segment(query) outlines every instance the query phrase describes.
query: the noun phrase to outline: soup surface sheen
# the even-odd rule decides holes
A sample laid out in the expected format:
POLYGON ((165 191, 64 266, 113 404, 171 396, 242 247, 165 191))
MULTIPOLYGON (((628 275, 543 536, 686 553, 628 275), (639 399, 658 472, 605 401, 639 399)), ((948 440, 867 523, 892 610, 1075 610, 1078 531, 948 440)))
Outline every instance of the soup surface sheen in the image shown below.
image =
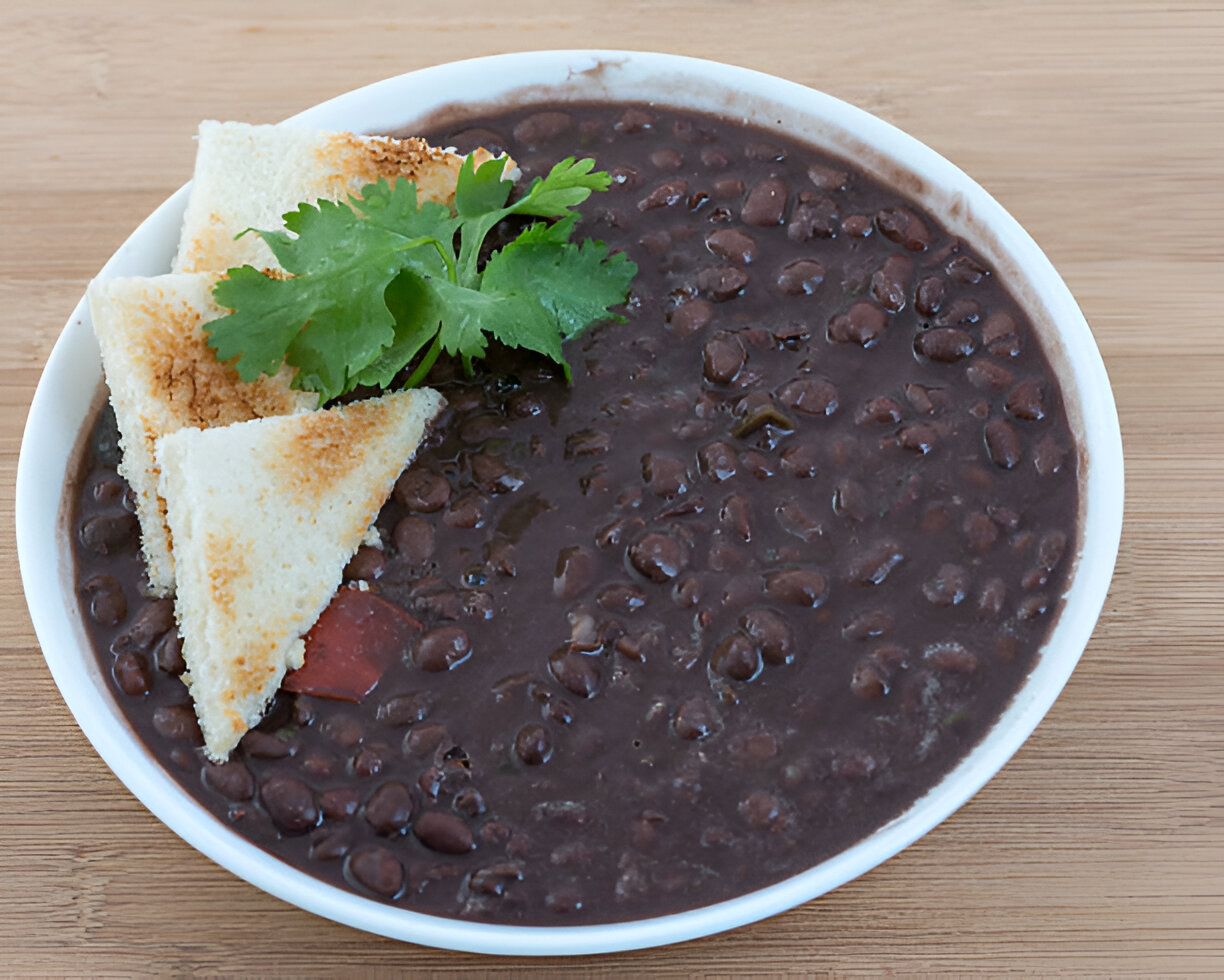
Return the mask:
POLYGON ((119 477, 113 421, 103 413, 84 465, 77 511, 77 576, 93 643, 128 717, 169 773, 232 830, 320 879, 424 913, 528 925, 635 920, 728 899, 807 869, 885 824, 931 787, 980 739, 1025 678, 1058 610, 1075 537, 1076 455, 1055 378, 1018 306, 980 257, 911 204, 842 160, 731 121, 639 105, 529 107, 426 134, 435 143, 509 150, 530 180, 567 155, 592 155, 615 183, 585 205, 579 231, 626 252, 640 268, 622 322, 603 324, 567 345, 572 386, 545 360, 496 349, 470 380, 444 363, 429 378, 450 404, 377 520, 383 549, 362 548, 345 574, 418 618, 424 628, 361 704, 283 692, 225 765, 207 763, 185 685, 170 601, 145 598, 137 530, 119 477))

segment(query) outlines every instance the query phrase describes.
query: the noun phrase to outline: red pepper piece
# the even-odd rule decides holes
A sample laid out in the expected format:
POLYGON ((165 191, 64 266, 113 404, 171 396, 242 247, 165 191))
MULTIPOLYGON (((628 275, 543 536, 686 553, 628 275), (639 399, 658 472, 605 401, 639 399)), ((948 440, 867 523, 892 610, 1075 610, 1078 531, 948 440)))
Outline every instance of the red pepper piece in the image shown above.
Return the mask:
POLYGON ((386 669, 407 649, 411 637, 422 625, 401 608, 371 593, 347 588, 339 591, 305 637, 305 659, 302 667, 286 675, 283 685, 285 690, 341 700, 358 702, 375 687, 386 669))

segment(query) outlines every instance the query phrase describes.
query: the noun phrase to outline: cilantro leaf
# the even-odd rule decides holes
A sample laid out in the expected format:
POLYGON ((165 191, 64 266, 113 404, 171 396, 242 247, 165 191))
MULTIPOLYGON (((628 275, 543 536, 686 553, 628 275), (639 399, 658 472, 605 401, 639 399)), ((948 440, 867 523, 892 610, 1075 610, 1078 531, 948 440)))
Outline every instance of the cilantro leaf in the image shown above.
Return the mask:
MULTIPOLYGON (((636 268, 623 253, 609 257, 607 245, 590 239, 579 244, 542 241, 543 232, 537 232, 534 225, 490 258, 483 273, 482 290, 504 294, 531 294, 550 315, 553 330, 565 339, 571 338, 597 320, 624 318, 610 316, 607 308, 623 301, 636 268)), ((572 217, 551 227, 574 223, 572 217)))
POLYGON ((258 231, 287 275, 266 275, 248 266, 230 270, 214 287, 216 302, 234 311, 207 324, 208 341, 222 361, 233 361, 243 380, 277 372, 284 362, 296 368, 294 386, 318 392, 324 402, 362 385, 389 387, 406 367, 414 366, 405 384, 419 383, 442 352, 462 358, 465 368, 486 353, 490 339, 542 353, 566 367, 561 344, 596 322, 612 318, 608 309, 624 301, 636 266, 598 241, 571 242, 578 218, 571 209, 611 183, 607 173, 593 172, 594 160, 562 160, 512 203, 513 182, 504 179, 505 159, 488 160, 479 167, 471 155, 464 160, 457 179, 454 211, 435 201, 420 201, 414 182, 379 180, 345 202, 304 203, 284 216, 285 230, 258 231), (561 220, 535 222, 478 268, 480 249, 490 230, 512 213, 561 220))

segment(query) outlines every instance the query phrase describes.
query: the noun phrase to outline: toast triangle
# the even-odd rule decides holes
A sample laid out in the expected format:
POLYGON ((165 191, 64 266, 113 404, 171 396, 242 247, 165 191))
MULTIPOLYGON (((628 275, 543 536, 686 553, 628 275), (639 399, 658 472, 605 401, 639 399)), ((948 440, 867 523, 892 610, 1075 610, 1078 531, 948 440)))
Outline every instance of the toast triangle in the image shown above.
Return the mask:
MULTIPOLYGON (((174 271, 223 271, 246 263, 258 269, 280 269, 270 250, 257 234, 235 237, 248 228, 283 230, 283 215, 305 202, 342 200, 381 178, 414 180, 420 199, 451 205, 463 157, 449 150, 435 148, 419 138, 397 139, 307 129, 290 125, 259 125, 208 120, 200 123, 195 169, 178 250, 172 267, 174 271)), ((476 150, 477 165, 493 157, 487 150, 476 150)), ((513 171, 513 162, 507 161, 507 172, 513 171)))
POLYGON ((285 367, 276 375, 244 383, 231 365, 220 364, 206 341, 203 325, 227 312, 216 305, 211 294, 215 276, 200 273, 94 280, 88 290, 92 322, 101 349, 104 372, 120 432, 123 452, 119 471, 134 490, 151 591, 160 597, 174 592, 174 565, 164 503, 157 494, 156 440, 183 427, 202 428, 308 410, 317 404, 317 394, 291 390, 292 369, 285 367))
POLYGON ((259 718, 287 671, 302 666, 305 635, 341 584, 343 570, 444 401, 431 389, 414 389, 316 412, 248 421, 210 430, 183 429, 162 438, 157 447, 161 489, 173 538, 177 570, 176 608, 189 684, 209 758, 222 761, 259 718))

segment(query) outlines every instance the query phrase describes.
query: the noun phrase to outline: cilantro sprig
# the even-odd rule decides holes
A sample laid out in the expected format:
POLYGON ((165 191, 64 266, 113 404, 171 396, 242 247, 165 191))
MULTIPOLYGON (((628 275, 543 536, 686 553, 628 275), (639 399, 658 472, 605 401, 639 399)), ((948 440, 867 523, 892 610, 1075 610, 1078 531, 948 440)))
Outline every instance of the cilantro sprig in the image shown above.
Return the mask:
POLYGON ((233 361, 243 381, 274 373, 286 362, 296 369, 294 387, 318 392, 322 403, 362 386, 386 387, 411 364, 405 387, 419 385, 442 352, 461 358, 466 370, 486 353, 490 339, 541 353, 562 365, 570 378, 561 343, 601 320, 618 319, 608 309, 624 301, 637 266, 596 240, 570 241, 579 217, 572 209, 611 183, 607 172, 593 172, 594 160, 564 159, 511 204, 513 182, 503 179, 504 160, 492 159, 478 167, 469 155, 459 169, 453 210, 435 201, 420 201, 412 181, 371 183, 345 204, 321 200, 284 214, 285 231, 250 230, 262 237, 288 276, 275 278, 248 265, 233 269, 213 287, 217 303, 234 311, 207 324, 208 341, 222 361, 233 361), (483 242, 496 225, 511 215, 548 219, 531 223, 517 237, 479 262, 483 242))

